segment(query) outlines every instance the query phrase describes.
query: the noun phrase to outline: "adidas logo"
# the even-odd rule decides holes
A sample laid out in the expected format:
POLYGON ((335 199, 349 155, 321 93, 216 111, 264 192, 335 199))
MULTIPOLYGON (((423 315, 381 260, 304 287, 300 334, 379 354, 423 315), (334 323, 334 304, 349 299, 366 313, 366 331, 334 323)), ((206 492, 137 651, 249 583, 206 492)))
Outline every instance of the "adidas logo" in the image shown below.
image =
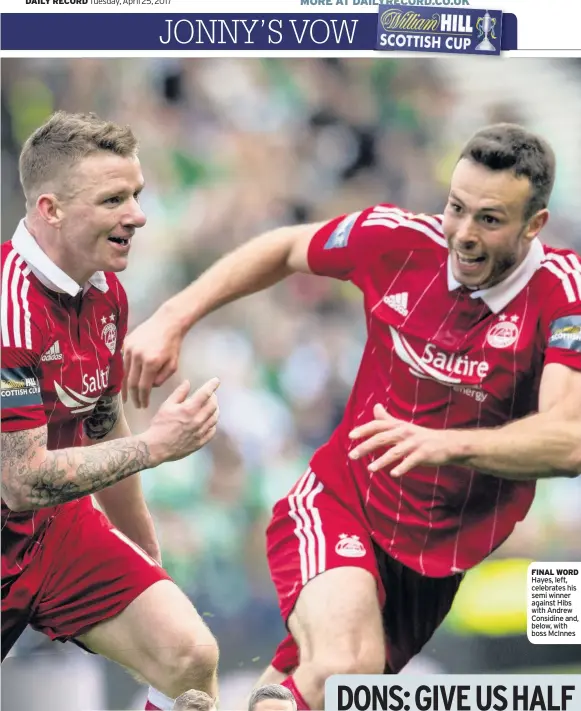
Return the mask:
POLYGON ((58 340, 50 347, 50 349, 41 356, 41 361, 44 362, 57 361, 61 361, 63 358, 60 348, 60 344, 58 340))
POLYGON ((393 295, 389 295, 383 298, 384 303, 397 312, 404 316, 408 316, 408 292, 404 292, 393 295))

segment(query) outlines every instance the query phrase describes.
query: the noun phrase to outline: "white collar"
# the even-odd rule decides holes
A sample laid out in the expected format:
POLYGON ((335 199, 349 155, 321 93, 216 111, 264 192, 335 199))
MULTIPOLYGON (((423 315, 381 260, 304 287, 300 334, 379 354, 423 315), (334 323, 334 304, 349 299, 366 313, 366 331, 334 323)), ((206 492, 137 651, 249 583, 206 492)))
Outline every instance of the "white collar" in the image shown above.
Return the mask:
MULTIPOLYGON (((471 292, 471 298, 475 299, 479 298, 483 300, 493 313, 498 313, 503 309, 523 290, 540 266, 545 254, 543 246, 539 239, 535 238, 532 243, 528 253, 523 261, 513 273, 509 275, 506 279, 491 287, 471 292)), ((448 278, 448 287, 451 292, 462 285, 453 277, 451 262, 451 256, 449 256, 447 268, 448 278)))
POLYGON ((73 297, 81 291, 86 291, 91 284, 103 293, 108 291, 108 285, 104 272, 100 271, 94 273, 85 285, 81 286, 55 264, 41 248, 28 230, 23 218, 19 223, 12 239, 12 243, 15 250, 27 263, 35 275, 44 285, 53 290, 66 293, 73 297))

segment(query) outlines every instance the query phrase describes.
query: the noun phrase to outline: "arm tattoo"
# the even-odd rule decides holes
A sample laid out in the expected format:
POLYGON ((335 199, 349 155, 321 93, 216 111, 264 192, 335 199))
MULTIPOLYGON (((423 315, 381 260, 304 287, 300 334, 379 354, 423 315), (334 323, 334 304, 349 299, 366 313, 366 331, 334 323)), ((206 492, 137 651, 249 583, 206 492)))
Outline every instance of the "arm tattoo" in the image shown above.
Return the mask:
POLYGON ((45 449, 47 440, 47 432, 46 427, 11 433, 2 433, 1 438, 2 460, 2 497, 8 502, 18 497, 22 489, 20 481, 25 479, 27 471, 31 464, 34 451, 45 449))
POLYGON ((127 437, 86 447, 75 447, 50 451, 46 450, 47 438, 46 427, 11 433, 2 433, 2 493, 8 505, 16 501, 20 510, 32 510, 65 503, 99 491, 149 467, 154 466, 149 448, 141 437, 127 437))
POLYGON ((114 427, 118 419, 119 413, 119 395, 113 396, 102 396, 97 403, 92 413, 83 422, 84 433, 89 439, 96 440, 101 439, 110 433, 114 427))

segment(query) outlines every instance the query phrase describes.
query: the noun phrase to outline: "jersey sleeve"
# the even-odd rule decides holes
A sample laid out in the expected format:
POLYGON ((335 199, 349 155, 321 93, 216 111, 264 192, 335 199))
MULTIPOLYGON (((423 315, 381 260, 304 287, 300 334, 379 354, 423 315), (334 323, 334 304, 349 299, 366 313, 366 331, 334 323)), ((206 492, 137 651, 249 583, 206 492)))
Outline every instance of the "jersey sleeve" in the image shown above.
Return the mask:
POLYGON ((3 346, 2 351, 1 380, 1 420, 3 432, 13 432, 36 428, 48 424, 43 403, 40 373, 40 358, 43 351, 41 343, 36 344, 41 338, 32 338, 28 345, 32 347, 3 346))
POLYGON ((408 253, 422 244, 435 243, 445 247, 445 240, 442 233, 441 220, 437 217, 425 215, 415 215, 392 205, 378 205, 362 211, 340 216, 325 224, 314 236, 309 246, 308 261, 310 269, 316 274, 357 282, 357 272, 371 266, 385 255, 396 250, 408 253))
POLYGON ((111 286, 112 293, 116 301, 117 317, 117 337, 115 350, 110 363, 109 383, 107 389, 104 394, 109 395, 116 395, 121 391, 124 371, 123 360, 123 344, 127 333, 128 323, 128 302, 125 290, 118 279, 114 276, 111 286))
POLYGON ((581 371, 581 261, 573 252, 566 255, 553 255, 552 259, 554 266, 550 270, 559 278, 556 285, 551 291, 547 298, 541 325, 545 344, 545 365, 551 363, 559 363, 576 370, 581 371))

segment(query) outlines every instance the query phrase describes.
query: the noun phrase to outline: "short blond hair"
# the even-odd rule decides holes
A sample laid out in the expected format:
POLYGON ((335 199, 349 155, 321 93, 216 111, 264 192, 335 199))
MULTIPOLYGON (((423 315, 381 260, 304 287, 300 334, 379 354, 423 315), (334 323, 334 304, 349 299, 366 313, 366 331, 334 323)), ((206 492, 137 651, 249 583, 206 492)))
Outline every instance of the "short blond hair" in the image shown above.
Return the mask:
POLYGON ((215 707, 215 702, 208 694, 202 691, 194 690, 189 690, 178 697, 174 702, 173 711, 212 711, 215 707))
POLYGON ((98 152, 109 152, 122 157, 136 157, 138 150, 138 142, 129 126, 123 126, 102 119, 94 113, 70 113, 63 111, 57 111, 45 123, 34 131, 25 142, 20 155, 19 166, 20 180, 28 207, 33 206, 39 196, 44 192, 66 193, 68 189, 70 173, 75 164, 87 157, 98 152))

